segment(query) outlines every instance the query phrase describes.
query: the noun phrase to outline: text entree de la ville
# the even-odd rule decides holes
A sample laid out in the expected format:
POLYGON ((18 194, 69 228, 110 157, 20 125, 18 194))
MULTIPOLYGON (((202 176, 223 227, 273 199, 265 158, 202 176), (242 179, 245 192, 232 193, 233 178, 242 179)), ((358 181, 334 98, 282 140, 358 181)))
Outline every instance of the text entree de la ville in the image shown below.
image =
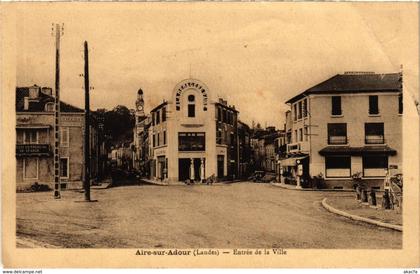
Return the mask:
POLYGON ((180 249, 158 250, 150 250, 138 249, 134 255, 147 256, 163 256, 167 255, 172 256, 170 255, 183 256, 199 256, 206 255, 219 256, 220 254, 227 255, 272 255, 270 254, 277 255, 287 255, 287 251, 282 248, 274 248, 270 249, 234 249, 230 250, 208 249, 180 249))

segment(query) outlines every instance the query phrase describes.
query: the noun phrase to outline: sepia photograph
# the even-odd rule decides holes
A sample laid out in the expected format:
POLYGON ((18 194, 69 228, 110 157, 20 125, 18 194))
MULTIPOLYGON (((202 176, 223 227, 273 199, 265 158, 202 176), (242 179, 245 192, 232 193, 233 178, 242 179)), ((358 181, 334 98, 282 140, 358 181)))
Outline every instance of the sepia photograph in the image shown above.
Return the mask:
MULTIPOLYGON (((418 3, 412 3, 122 3, 8 3, 0 6, 10 13, 2 15, 2 35, 12 39, 3 43, 2 79, 3 134, 2 198, 3 210, 3 259, 28 265, 31 261, 15 254, 49 254, 67 257, 99 256, 105 252, 121 251, 139 264, 157 267, 166 265, 152 260, 180 257, 183 268, 195 265, 189 258, 220 258, 200 265, 215 266, 233 258, 249 266, 255 256, 255 266, 263 266, 259 260, 270 260, 269 265, 306 266, 286 260, 304 260, 312 250, 325 251, 324 259, 338 251, 372 254, 372 264, 417 265, 419 252, 419 168, 418 3), (378 256, 384 251, 391 252, 394 262, 378 256)), ((117 265, 110 256, 89 262, 96 266, 117 265)), ((364 259, 354 264, 366 266, 370 263, 364 259)), ((323 264, 312 258, 306 264, 323 264)))

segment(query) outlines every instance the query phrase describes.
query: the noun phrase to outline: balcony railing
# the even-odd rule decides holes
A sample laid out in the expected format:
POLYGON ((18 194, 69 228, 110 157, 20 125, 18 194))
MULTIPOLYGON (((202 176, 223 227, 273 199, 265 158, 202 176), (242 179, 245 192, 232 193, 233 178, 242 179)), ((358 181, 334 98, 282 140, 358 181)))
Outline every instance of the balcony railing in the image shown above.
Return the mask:
POLYGON ((332 145, 347 144, 348 140, 347 141, 347 136, 328 136, 328 144, 332 145))
POLYGON ((30 156, 35 156, 33 157, 40 156, 50 156, 52 153, 51 145, 47 144, 17 144, 16 147, 16 155, 17 157, 30 156))
POLYGON ((368 135, 366 136, 365 137, 365 144, 384 144, 385 142, 384 136, 382 135, 368 135))

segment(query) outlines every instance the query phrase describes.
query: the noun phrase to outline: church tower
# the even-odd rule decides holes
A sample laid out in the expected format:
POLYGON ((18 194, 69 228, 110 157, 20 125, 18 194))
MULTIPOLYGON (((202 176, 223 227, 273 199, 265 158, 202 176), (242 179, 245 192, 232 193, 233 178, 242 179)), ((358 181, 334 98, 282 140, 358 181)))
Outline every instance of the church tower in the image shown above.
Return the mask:
POLYGON ((133 158, 133 167, 141 172, 144 161, 144 152, 145 128, 146 116, 144 110, 144 105, 143 92, 140 88, 137 93, 137 98, 135 103, 136 107, 135 114, 134 142, 135 148, 135 155, 133 158))

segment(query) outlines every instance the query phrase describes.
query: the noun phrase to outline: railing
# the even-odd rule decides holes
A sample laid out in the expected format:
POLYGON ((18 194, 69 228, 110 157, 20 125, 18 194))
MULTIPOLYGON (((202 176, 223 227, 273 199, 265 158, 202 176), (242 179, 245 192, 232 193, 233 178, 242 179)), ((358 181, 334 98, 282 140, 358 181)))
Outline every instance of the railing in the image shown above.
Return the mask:
POLYGON ((287 153, 299 152, 300 150, 300 143, 294 143, 290 144, 287 144, 287 153))
POLYGON ((385 142, 384 136, 382 135, 368 135, 366 136, 365 137, 365 144, 384 144, 385 142))
POLYGON ((347 141, 347 136, 328 136, 328 144, 332 145, 341 144, 347 144, 348 140, 347 141))

